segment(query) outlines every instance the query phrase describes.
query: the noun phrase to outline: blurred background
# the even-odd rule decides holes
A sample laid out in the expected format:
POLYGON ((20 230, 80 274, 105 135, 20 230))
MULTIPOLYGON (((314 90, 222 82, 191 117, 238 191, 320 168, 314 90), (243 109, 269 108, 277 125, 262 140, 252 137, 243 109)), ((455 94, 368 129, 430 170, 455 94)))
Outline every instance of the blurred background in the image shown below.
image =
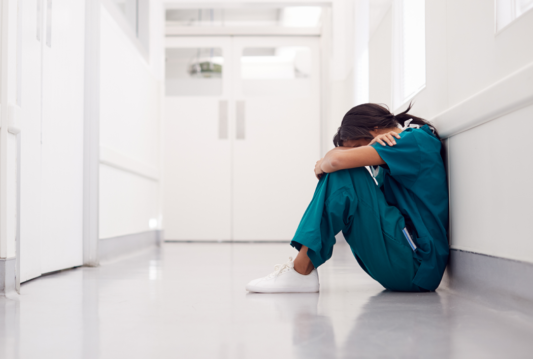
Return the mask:
POLYGON ((446 142, 451 200, 451 248, 533 263, 533 246, 528 226, 533 198, 532 154, 527 145, 532 124, 533 0, 290 0, 213 0, 209 1, 165 0, 2 0, 1 53, 0 257, 5 263, 7 289, 46 273, 100 262, 166 241, 204 241, 289 242, 315 189, 314 163, 333 147, 332 138, 345 112, 359 103, 380 102, 397 114, 413 101, 413 113, 434 122, 446 142))

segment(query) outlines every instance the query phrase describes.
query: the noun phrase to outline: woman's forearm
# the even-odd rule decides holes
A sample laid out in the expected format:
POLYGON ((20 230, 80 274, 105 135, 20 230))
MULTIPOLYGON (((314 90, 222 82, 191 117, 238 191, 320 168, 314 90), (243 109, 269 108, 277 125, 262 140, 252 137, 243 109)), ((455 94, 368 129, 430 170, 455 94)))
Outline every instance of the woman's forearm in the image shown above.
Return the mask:
POLYGON ((361 167, 375 165, 381 165, 385 163, 374 148, 370 146, 361 146, 363 147, 351 148, 345 148, 339 149, 339 147, 328 152, 324 157, 321 164, 321 169, 326 173, 336 172, 340 170, 361 167))
POLYGON ((340 146, 334 148, 327 152, 322 161, 321 168, 324 172, 329 173, 334 172, 338 170, 340 170, 338 161, 339 156, 337 156, 338 152, 343 151, 349 150, 353 150, 355 148, 351 147, 346 147, 340 146))

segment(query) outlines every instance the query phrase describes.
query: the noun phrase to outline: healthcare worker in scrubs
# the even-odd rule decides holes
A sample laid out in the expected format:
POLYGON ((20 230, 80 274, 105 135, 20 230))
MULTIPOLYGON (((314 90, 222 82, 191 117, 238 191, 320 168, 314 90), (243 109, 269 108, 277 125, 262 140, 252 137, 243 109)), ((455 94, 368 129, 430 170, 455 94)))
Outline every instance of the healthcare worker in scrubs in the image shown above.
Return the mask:
POLYGON ((295 259, 274 267, 275 271, 269 275, 249 282, 246 287, 247 291, 268 293, 283 292, 319 292, 319 282, 317 268, 331 258, 336 236, 341 230, 357 261, 366 272, 388 290, 417 292, 434 291, 439 285, 446 266, 449 253, 448 238, 448 192, 446 174, 442 157, 442 145, 436 129, 423 119, 408 114, 411 107, 396 116, 380 105, 368 103, 354 107, 345 115, 334 139, 335 147, 316 163, 314 172, 319 181, 312 199, 290 244, 300 251, 295 259), (372 176, 365 166, 372 168, 372 176))

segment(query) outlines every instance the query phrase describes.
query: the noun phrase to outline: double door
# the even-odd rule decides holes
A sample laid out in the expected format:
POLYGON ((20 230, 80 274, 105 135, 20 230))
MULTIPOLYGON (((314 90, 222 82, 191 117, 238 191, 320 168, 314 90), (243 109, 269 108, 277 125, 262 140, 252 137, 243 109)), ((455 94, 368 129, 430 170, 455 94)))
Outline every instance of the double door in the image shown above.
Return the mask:
POLYGON ((166 39, 166 84, 164 124, 164 164, 163 191, 165 240, 226 240, 251 241, 287 240, 292 237, 313 193, 316 183, 313 173, 314 165, 320 154, 319 53, 317 37, 241 37, 183 38, 166 39))

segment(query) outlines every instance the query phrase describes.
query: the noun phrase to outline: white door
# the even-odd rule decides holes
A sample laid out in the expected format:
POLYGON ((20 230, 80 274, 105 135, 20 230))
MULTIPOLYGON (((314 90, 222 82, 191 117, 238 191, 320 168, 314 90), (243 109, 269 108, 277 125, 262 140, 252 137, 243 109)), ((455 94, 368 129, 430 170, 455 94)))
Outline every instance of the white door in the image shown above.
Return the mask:
POLYGON ((82 233, 83 131, 84 15, 85 4, 83 0, 59 0, 49 1, 39 0, 35 1, 24 1, 20 3, 21 18, 21 86, 20 90, 21 136, 20 268, 21 282, 26 281, 48 272, 82 265, 82 233))
POLYGON ((265 37, 243 37, 234 39, 234 95, 236 111, 236 137, 233 149, 233 240, 287 240, 291 239, 318 183, 313 173, 314 166, 320 155, 320 132, 319 55, 317 38, 265 37))
POLYGON ((82 265, 82 200, 83 166, 83 101, 85 0, 65 0, 43 1, 21 1, 22 22, 21 43, 21 92, 20 96, 21 118, 21 210, 20 234, 21 282, 48 272, 82 265))
POLYGON ((41 85, 42 81, 41 62, 41 55, 43 38, 42 25, 42 1, 24 1, 19 3, 21 13, 19 18, 22 22, 21 27, 20 49, 21 83, 20 89, 21 143, 21 172, 20 179, 21 183, 20 214, 20 249, 21 253, 20 260, 20 281, 26 281, 41 275, 41 247, 42 243, 41 226, 41 85))
POLYGON ((314 164, 319 157, 319 132, 320 124, 318 42, 317 38, 257 37, 227 37, 167 39, 167 61, 164 138, 164 218, 165 240, 287 240, 291 238, 316 186, 316 180, 313 175, 314 164), (221 65, 221 74, 209 74, 209 66, 221 65), (204 74, 191 76, 195 71, 194 66, 203 65, 206 70, 204 74))
POLYGON ((231 236, 231 146, 229 117, 231 92, 230 73, 227 64, 231 62, 231 38, 216 37, 214 38, 191 38, 167 39, 166 50, 166 84, 164 124, 164 177, 163 181, 164 195, 164 216, 165 240, 229 240, 231 236))
POLYGON ((55 0, 46 2, 45 39, 43 50, 42 126, 42 201, 41 236, 44 240, 41 246, 41 265, 43 273, 81 265, 83 260, 82 253, 83 248, 82 227, 83 154, 84 76, 84 46, 85 0, 55 0))

